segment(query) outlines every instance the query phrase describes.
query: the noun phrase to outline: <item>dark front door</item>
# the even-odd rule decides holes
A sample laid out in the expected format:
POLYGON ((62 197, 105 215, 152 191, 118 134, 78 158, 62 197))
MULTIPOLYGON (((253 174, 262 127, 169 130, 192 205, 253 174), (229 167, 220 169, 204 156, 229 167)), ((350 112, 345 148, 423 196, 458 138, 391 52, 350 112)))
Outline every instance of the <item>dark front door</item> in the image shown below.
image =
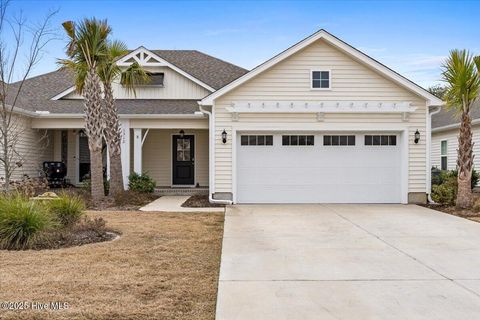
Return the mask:
POLYGON ((172 143, 173 151, 172 149, 173 159, 172 167, 173 169, 173 185, 194 185, 195 164, 194 161, 194 135, 185 135, 182 137, 179 135, 174 135, 172 143))

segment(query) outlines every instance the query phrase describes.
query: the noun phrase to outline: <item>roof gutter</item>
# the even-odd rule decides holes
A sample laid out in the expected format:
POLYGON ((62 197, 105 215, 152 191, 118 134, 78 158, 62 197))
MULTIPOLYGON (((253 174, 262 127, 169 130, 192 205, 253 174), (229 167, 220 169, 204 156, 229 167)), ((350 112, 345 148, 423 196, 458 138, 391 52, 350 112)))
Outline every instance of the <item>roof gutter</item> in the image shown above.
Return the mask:
POLYGON ((214 120, 212 112, 205 110, 202 105, 199 104, 200 111, 209 117, 209 202, 212 203, 231 205, 234 202, 229 200, 224 200, 214 199, 213 196, 215 189, 215 185, 214 172, 215 168, 214 163, 214 157, 215 139, 214 120))
POLYGON ((432 131, 431 126, 432 116, 439 113, 442 109, 441 106, 436 106, 431 109, 430 108, 428 109, 427 130, 427 142, 426 146, 427 162, 428 166, 427 167, 427 199, 429 203, 435 203, 431 197, 431 190, 432 172, 431 167, 432 169, 431 156, 431 139, 432 141, 431 133, 432 131))
MULTIPOLYGON (((452 124, 440 127, 434 128, 432 129, 432 133, 438 132, 445 131, 458 128, 460 127, 460 123, 454 123, 456 124, 452 124)), ((480 118, 479 118, 471 121, 472 125, 479 124, 480 122, 480 118)))
MULTIPOLYGON (((143 119, 145 118, 152 119, 202 119, 206 116, 202 113, 196 112, 191 114, 119 114, 119 117, 125 119, 143 119)), ((85 114, 71 113, 72 114, 66 113, 51 113, 33 112, 29 112, 29 115, 39 118, 59 119, 72 118, 84 118, 85 114)))

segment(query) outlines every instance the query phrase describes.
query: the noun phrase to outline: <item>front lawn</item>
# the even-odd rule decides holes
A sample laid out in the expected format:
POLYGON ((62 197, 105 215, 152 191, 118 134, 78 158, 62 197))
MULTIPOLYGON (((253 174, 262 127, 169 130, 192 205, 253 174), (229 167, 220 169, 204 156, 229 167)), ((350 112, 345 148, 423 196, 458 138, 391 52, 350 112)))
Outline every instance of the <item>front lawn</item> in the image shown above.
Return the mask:
POLYGON ((26 302, 27 310, 8 311, 0 309, 0 319, 186 319, 214 319, 224 217, 223 213, 193 214, 161 214, 129 211, 131 212, 90 212, 90 217, 103 217, 107 222, 107 226, 121 232, 121 236, 118 240, 56 250, 28 251, 0 251, 0 302, 26 302), (41 303, 66 302, 69 308, 62 310, 33 310, 32 302, 41 303))

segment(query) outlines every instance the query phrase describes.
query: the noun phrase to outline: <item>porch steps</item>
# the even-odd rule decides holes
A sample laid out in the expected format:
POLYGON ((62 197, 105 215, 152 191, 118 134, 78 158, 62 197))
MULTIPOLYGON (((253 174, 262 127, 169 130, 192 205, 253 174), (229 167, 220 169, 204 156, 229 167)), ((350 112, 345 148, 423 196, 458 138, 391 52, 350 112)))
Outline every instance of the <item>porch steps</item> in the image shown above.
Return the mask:
POLYGON ((183 188, 179 187, 180 188, 164 187, 157 187, 154 192, 155 194, 163 196, 183 196, 204 195, 208 195, 209 189, 208 187, 201 187, 191 188, 187 187, 183 188))

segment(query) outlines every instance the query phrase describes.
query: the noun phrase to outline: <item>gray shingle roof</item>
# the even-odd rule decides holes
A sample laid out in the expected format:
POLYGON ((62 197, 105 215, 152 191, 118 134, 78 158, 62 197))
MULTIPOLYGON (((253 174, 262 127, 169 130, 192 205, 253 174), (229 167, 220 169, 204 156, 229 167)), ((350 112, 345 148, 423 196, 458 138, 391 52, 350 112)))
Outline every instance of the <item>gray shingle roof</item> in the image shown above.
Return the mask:
MULTIPOLYGON (((16 104, 17 107, 30 111, 48 111, 52 113, 83 113, 83 107, 82 100, 67 99, 57 100, 51 100, 51 98, 68 89, 74 85, 73 73, 65 69, 58 70, 27 79, 24 83, 20 97, 16 104)), ((174 65, 215 89, 220 88, 249 71, 229 63, 194 50, 152 50, 157 54, 174 65)), ((198 110, 197 100, 173 99, 121 99, 116 101, 120 114, 190 114, 198 110)), ((19 82, 9 85, 13 90, 18 87, 19 82)), ((11 93, 8 98, 13 98, 11 93)))
POLYGON ((248 72, 247 70, 232 64, 206 54, 195 50, 150 50, 164 59, 198 79, 217 90, 248 72))
MULTIPOLYGON (((449 110, 445 107, 442 107, 442 110, 437 114, 432 115, 432 129, 440 128, 445 126, 452 125, 460 123, 459 119, 455 114, 454 110, 449 110)), ((480 101, 477 101, 474 106, 471 112, 472 119, 480 119, 480 101)))

